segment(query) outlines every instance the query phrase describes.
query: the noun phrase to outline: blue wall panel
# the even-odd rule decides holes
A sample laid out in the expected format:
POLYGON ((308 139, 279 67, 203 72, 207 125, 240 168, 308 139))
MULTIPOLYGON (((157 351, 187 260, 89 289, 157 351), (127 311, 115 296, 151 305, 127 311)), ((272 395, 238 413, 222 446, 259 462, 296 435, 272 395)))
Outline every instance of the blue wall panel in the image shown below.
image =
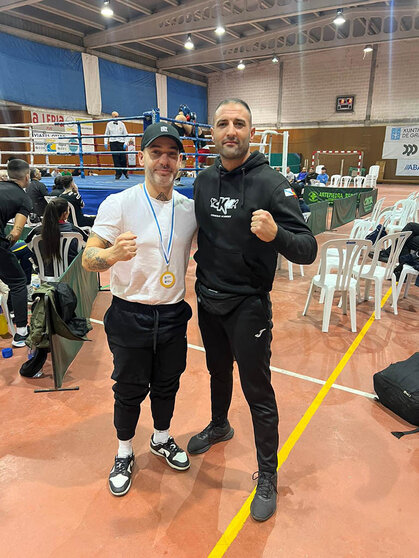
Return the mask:
POLYGON ((198 122, 206 123, 208 120, 207 89, 205 86, 201 86, 185 82, 184 81, 168 77, 167 82, 168 112, 168 116, 173 118, 177 115, 179 106, 182 104, 188 105, 191 110, 197 113, 197 118, 198 122))
POLYGON ((86 110, 81 54, 70 50, 53 47, 30 41, 0 32, 0 98, 9 101, 39 107, 73 110, 86 110))
POLYGON ((154 73, 118 64, 99 58, 99 66, 102 100, 102 112, 110 113, 115 110, 119 112, 121 116, 131 116, 140 115, 145 111, 153 109, 157 106, 157 97, 154 73))

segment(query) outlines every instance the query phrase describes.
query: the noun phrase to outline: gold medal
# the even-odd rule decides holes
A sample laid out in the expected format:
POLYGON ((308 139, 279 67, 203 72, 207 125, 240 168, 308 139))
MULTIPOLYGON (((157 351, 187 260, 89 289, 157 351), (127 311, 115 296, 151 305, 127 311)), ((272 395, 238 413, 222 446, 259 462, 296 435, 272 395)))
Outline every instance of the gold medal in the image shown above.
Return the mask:
POLYGON ((175 283, 175 275, 171 272, 167 270, 160 276, 160 283, 162 287, 167 288, 171 288, 175 283))

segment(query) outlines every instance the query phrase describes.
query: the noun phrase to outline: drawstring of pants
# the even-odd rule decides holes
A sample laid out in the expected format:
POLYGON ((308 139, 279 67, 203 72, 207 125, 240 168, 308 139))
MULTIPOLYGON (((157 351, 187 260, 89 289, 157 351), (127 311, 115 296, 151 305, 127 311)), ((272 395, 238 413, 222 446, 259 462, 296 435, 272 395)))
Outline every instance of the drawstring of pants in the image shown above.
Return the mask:
POLYGON ((153 309, 154 322, 153 329, 153 353, 156 354, 157 340, 158 336, 159 318, 159 313, 157 309, 153 309))

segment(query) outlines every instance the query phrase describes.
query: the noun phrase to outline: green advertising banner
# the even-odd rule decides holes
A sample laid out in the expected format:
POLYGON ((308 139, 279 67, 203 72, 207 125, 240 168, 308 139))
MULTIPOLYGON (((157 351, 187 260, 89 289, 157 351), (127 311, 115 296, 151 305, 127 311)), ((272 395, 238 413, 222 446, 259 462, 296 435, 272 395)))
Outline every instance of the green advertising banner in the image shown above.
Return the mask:
POLYGON ((326 200, 325 202, 321 202, 310 204, 310 209, 311 213, 307 222, 308 225, 313 234, 316 235, 326 231, 327 227, 327 219, 329 204, 326 200))
POLYGON ((305 202, 309 204, 316 203, 322 201, 328 201, 329 203, 355 195, 357 196, 357 202, 361 193, 372 192, 374 188, 333 188, 325 186, 318 186, 306 185, 304 189, 303 197, 305 202))
POLYGON ((331 230, 354 220, 356 218, 357 202, 357 195, 351 196, 340 199, 336 199, 333 203, 333 209, 331 223, 331 230))
MULTIPOLYGON (((82 255, 81 251, 59 280, 69 284, 73 290, 77 298, 76 316, 81 317, 90 318, 91 309, 99 288, 98 277, 97 273, 88 272, 81 266, 82 255)), ((83 341, 70 340, 53 333, 50 337, 51 354, 53 366, 55 387, 61 388, 65 374, 68 368, 81 348, 83 341)))
POLYGON ((375 189, 371 192, 363 192, 359 197, 358 213, 358 217, 362 217, 372 212, 373 209, 377 200, 378 192, 379 190, 375 189))

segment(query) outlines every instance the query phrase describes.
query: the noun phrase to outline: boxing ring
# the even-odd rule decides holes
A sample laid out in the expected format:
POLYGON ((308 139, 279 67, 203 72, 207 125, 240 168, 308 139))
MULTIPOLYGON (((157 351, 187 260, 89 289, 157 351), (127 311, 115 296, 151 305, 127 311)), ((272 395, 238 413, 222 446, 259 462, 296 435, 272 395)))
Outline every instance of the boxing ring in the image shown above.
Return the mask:
MULTIPOLYGON (((120 191, 136 184, 143 179, 143 166, 128 166, 128 155, 134 155, 137 163, 139 150, 109 151, 104 148, 105 138, 110 139, 106 134, 90 134, 83 133, 82 127, 88 124, 104 124, 113 121, 133 122, 143 125, 143 131, 138 133, 127 133, 120 136, 125 138, 125 145, 132 139, 141 138, 148 125, 157 122, 180 123, 173 118, 162 117, 158 108, 133 116, 90 120, 86 119, 66 122, 53 122, 58 131, 48 135, 47 131, 42 139, 37 136, 46 123, 0 124, 0 129, 6 129, 9 133, 15 131, 26 135, 0 137, 0 142, 29 145, 29 150, 15 151, 1 151, 0 169, 7 167, 6 159, 11 156, 29 158, 30 167, 44 168, 48 171, 54 168, 64 169, 70 172, 78 169, 80 174, 73 176, 85 204, 84 213, 96 215, 98 206, 109 195, 120 191), (100 158, 104 156, 110 157, 117 152, 127 154, 127 167, 118 167, 101 163, 100 158), (58 157, 78 156, 78 164, 50 164, 51 156, 58 157), (130 179, 115 181, 114 175, 96 174, 105 171, 114 172, 118 170, 128 170, 130 179), (96 164, 86 164, 86 157, 96 157, 96 164), (46 146, 49 139, 56 149, 42 149, 42 145, 46 146), (35 157, 45 157, 45 164, 35 163, 35 157), (75 128, 75 132, 62 131, 66 126, 75 128)), ((215 147, 211 138, 199 136, 199 131, 209 130, 212 125, 191 120, 186 123, 194 128, 191 136, 181 136, 181 140, 192 142, 192 151, 181 151, 183 162, 193 157, 193 165, 183 165, 180 170, 183 175, 175 183, 175 189, 189 198, 193 198, 193 183, 197 174, 207 166, 202 163, 219 155, 209 150, 215 147)), ((261 136, 260 142, 251 142, 249 147, 256 147, 270 159, 273 135, 283 135, 283 159, 282 170, 285 174, 288 148, 288 132, 280 133, 274 130, 262 130, 256 132, 255 136, 261 136)), ((51 176, 44 176, 40 180, 51 190, 55 179, 51 176)))

